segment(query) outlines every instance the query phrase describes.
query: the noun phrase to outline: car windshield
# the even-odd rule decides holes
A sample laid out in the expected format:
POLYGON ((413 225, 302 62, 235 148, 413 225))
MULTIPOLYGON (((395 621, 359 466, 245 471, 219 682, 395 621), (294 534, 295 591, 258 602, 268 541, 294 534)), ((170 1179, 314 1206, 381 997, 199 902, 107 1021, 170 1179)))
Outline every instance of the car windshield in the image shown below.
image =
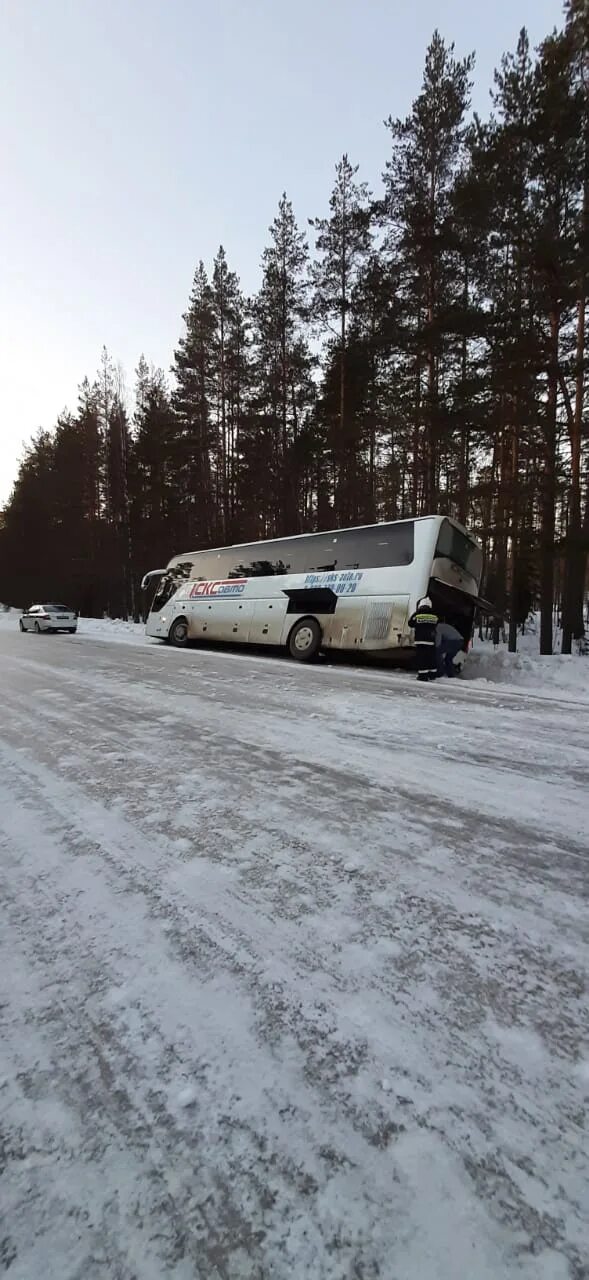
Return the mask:
POLYGON ((53 602, 42 606, 48 611, 67 612, 71 611, 68 606, 58 603, 53 602))

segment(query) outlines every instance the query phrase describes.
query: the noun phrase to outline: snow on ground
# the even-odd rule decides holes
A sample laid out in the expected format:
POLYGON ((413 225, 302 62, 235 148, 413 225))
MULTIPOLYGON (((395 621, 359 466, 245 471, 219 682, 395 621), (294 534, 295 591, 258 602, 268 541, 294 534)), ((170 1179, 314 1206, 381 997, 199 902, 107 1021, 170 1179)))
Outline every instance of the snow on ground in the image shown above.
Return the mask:
POLYGON ((78 625, 78 634, 96 640, 112 642, 144 645, 152 643, 145 633, 145 624, 117 619, 110 619, 80 618, 78 625))
POLYGON ((100 643, 82 628, 77 638, 21 636, 7 619, 0 625, 0 1171, 0 1265, 16 1280, 267 1280, 463 1280, 587 1280, 589 1161, 585 1125, 589 1070, 587 895, 589 743, 585 718, 572 703, 465 680, 420 687, 406 674, 313 667, 241 654, 100 643))

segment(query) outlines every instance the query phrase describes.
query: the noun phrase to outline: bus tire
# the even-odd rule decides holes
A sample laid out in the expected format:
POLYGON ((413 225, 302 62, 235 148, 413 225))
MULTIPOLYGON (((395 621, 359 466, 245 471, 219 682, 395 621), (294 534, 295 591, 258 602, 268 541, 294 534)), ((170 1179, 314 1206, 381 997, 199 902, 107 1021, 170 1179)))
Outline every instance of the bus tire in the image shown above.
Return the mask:
POLYGON ((188 643, 188 620, 184 617, 180 617, 175 619, 169 630, 168 637, 169 643, 176 647, 185 647, 188 643))
POLYGON ((288 648, 292 657, 299 661, 310 661, 315 658, 321 646, 322 640, 322 631, 318 622, 313 616, 300 619, 295 623, 289 635, 288 642, 288 648))

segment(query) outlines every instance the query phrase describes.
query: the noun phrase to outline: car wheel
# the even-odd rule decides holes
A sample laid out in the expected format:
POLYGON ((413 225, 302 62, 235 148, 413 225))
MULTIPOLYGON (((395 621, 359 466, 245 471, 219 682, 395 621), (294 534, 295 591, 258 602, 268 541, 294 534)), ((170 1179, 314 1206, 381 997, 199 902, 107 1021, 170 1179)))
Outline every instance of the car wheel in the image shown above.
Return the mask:
POLYGON ((299 620, 291 630, 288 641, 288 646, 291 656, 299 661, 311 661, 317 654, 321 646, 322 640, 321 628, 317 620, 311 616, 299 620))
POLYGON ((68 628, 68 634, 72 634, 70 635, 76 634, 77 628, 68 628))
POLYGON ((22 619, 20 619, 19 622, 19 628, 22 634, 23 632, 24 634, 25 628, 22 619))
POLYGON ((34 630, 36 634, 40 634, 41 630, 40 626, 38 622, 35 622, 34 626, 34 630))
POLYGON ((176 647, 185 647, 188 642, 188 623, 186 618, 182 617, 175 620, 170 629, 168 635, 169 642, 176 647))

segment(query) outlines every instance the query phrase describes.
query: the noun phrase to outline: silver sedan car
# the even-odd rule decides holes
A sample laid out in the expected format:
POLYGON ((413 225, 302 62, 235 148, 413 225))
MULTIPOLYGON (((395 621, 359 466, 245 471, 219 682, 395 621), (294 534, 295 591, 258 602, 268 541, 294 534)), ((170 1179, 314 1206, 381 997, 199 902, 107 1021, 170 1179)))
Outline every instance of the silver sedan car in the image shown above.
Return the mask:
POLYGON ((55 602, 32 606, 22 614, 19 622, 20 632, 33 631, 38 634, 42 632, 53 632, 64 631, 74 635, 77 629, 77 613, 66 606, 55 602))

